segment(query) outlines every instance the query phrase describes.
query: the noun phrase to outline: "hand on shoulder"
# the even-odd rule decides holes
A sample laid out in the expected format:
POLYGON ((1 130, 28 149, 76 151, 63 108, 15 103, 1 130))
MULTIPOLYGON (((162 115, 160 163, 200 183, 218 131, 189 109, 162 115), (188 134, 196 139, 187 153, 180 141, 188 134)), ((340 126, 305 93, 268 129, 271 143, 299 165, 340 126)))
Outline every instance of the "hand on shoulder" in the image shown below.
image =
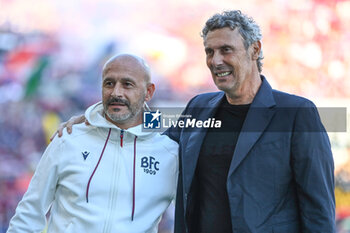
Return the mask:
POLYGON ((51 136, 50 141, 52 141, 57 134, 59 138, 60 137, 61 137, 63 133, 63 129, 64 131, 65 127, 69 135, 70 134, 72 133, 72 126, 75 124, 79 124, 85 122, 86 125, 89 125, 89 123, 86 119, 84 115, 83 114, 78 116, 73 116, 66 122, 61 123, 58 128, 56 132, 51 136))

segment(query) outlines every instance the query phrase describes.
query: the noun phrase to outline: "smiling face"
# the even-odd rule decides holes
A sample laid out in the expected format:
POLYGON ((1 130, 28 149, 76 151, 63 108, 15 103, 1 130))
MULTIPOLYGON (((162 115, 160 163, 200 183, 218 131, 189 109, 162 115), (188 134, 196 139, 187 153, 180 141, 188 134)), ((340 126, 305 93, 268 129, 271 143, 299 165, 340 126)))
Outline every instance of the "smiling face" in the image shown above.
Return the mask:
POLYGON ((223 28, 217 29, 208 32, 208 33, 204 38, 204 43, 206 55, 206 63, 211 72, 215 85, 229 96, 234 96, 238 97, 243 96, 249 93, 249 89, 255 87, 255 82, 259 82, 256 61, 258 52, 260 51, 260 47, 258 48, 257 44, 253 44, 247 50, 244 46, 243 39, 239 32, 238 28, 233 30, 227 26, 223 28))
POLYGON ((115 124, 119 127, 124 129, 132 127, 142 123, 142 109, 144 102, 150 100, 154 91, 154 84, 149 83, 148 71, 139 59, 129 55, 121 55, 109 61, 105 66, 103 71, 102 90, 102 99, 104 110, 107 120, 115 124))

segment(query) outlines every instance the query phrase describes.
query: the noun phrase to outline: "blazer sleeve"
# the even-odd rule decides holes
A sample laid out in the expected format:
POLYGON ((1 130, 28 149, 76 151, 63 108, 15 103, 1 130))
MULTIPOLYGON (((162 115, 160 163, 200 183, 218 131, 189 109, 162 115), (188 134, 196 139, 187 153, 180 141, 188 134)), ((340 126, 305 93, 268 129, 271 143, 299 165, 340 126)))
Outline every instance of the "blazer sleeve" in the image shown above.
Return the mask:
POLYGON ((46 149, 41 159, 31 180, 28 188, 22 199, 17 206, 15 214, 10 221, 7 233, 24 233, 31 232, 39 233, 43 231, 46 225, 46 215, 54 198, 56 187, 58 180, 58 160, 60 156, 56 156, 62 144, 58 144, 57 136, 56 138, 46 149))
POLYGON ((335 207, 334 184, 334 163, 328 136, 321 122, 316 106, 311 101, 306 101, 298 110, 296 116, 292 139, 291 151, 292 155, 292 164, 297 190, 301 220, 301 224, 302 232, 322 233, 326 232, 331 233, 336 232, 335 227, 335 207))

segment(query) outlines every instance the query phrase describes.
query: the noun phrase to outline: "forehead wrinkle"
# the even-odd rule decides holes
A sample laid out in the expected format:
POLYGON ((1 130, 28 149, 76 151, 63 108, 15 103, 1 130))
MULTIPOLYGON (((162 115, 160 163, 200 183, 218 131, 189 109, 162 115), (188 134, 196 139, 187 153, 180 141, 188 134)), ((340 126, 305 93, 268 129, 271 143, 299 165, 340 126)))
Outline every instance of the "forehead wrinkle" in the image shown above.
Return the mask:
POLYGON ((125 66, 134 67, 132 68, 138 69, 143 73, 143 77, 146 83, 150 83, 151 80, 150 69, 147 63, 141 58, 137 56, 129 54, 120 54, 122 55, 118 55, 114 56, 107 61, 104 66, 103 69, 102 75, 104 76, 106 73, 112 69, 114 65, 118 65, 122 67, 125 66))
POLYGON ((234 29, 233 29, 229 27, 224 27, 222 28, 216 29, 209 31, 207 35, 203 38, 203 44, 205 48, 210 48, 214 47, 214 49, 219 48, 226 47, 224 46, 235 48, 240 45, 238 43, 242 43, 245 48, 244 39, 239 30, 239 26, 234 29), (216 46, 213 46, 213 44, 208 45, 208 38, 209 36, 209 40, 214 40, 216 46), (210 33, 216 33, 214 32, 222 34, 220 36, 216 35, 213 39, 212 36, 214 36, 210 33), (231 31, 224 31, 225 29, 229 29, 231 31))

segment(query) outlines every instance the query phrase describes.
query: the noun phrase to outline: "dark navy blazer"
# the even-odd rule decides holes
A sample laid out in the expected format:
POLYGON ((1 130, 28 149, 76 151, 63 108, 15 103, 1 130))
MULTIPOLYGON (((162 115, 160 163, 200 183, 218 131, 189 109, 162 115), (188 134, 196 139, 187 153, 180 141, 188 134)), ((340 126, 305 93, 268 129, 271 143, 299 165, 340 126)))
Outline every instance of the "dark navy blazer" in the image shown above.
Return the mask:
MULTIPOLYGON (((262 75, 262 84, 252 103, 245 120, 234 152, 227 179, 227 188, 233 232, 238 233, 331 233, 335 232, 334 164, 328 137, 321 122, 315 105, 310 101, 304 98, 273 90, 262 75)), ((196 216, 192 214, 196 189, 194 175, 201 146, 206 133, 206 128, 177 128, 169 128, 166 134, 179 143, 180 167, 175 214, 175 233, 193 232, 190 227, 196 220, 196 216)), ((184 111, 182 115, 191 115, 198 120, 204 120, 214 117, 216 110, 225 96, 223 92, 200 94, 190 101, 184 111)))

